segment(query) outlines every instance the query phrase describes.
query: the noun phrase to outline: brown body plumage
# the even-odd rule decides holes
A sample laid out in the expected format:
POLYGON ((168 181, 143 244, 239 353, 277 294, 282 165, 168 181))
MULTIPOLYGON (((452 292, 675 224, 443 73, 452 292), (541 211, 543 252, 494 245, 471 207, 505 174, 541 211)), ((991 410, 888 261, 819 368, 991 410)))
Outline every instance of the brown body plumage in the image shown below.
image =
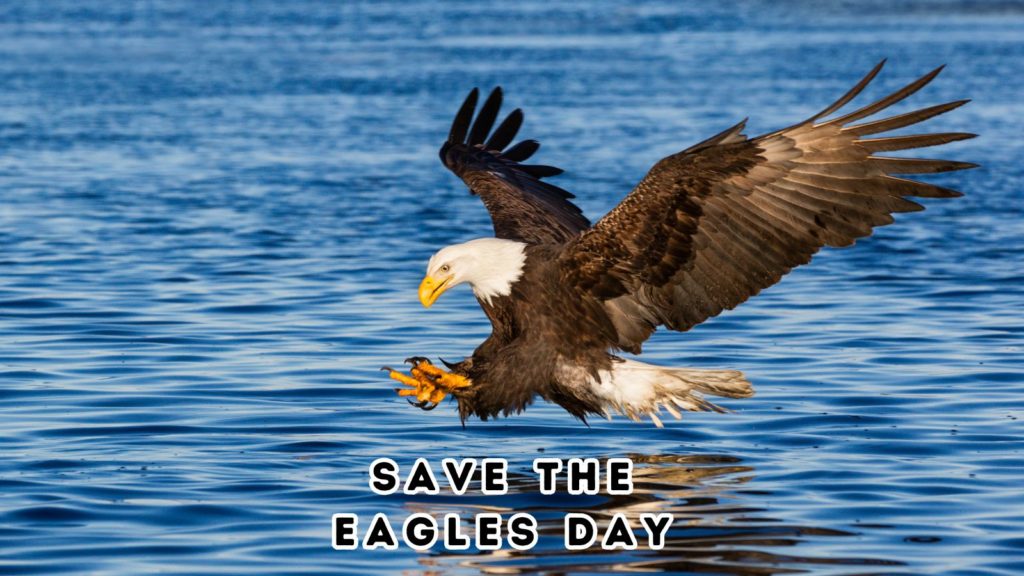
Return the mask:
POLYGON ((697 145, 659 161, 621 203, 592 227, 571 200, 571 194, 542 180, 562 171, 549 166, 523 164, 540 146, 530 139, 510 147, 524 115, 516 109, 492 132, 503 95, 495 88, 473 121, 478 95, 473 89, 460 110, 439 155, 446 166, 463 179, 491 213, 496 237, 522 243, 525 262, 506 293, 479 298, 494 330, 469 358, 451 366, 454 373, 467 377, 473 384, 450 392, 458 399, 460 415, 486 418, 522 411, 537 395, 560 405, 578 418, 618 410, 635 419, 646 414, 660 424, 656 414, 661 407, 678 416, 678 409, 716 409, 700 393, 737 397, 753 394, 749 385, 738 372, 662 369, 616 358, 616 349, 640 354, 642 344, 659 325, 682 332, 738 304, 773 284, 824 246, 847 246, 893 220, 892 214, 923 209, 906 197, 955 197, 958 191, 892 176, 956 170, 975 166, 964 162, 881 157, 876 153, 937 145, 974 136, 964 133, 879 137, 881 133, 909 126, 960 106, 967 101, 952 102, 870 122, 866 119, 916 92, 938 75, 939 68, 883 99, 845 115, 824 121, 858 95, 882 68, 880 63, 848 93, 816 116, 785 129, 750 139, 742 134, 743 122, 697 145))

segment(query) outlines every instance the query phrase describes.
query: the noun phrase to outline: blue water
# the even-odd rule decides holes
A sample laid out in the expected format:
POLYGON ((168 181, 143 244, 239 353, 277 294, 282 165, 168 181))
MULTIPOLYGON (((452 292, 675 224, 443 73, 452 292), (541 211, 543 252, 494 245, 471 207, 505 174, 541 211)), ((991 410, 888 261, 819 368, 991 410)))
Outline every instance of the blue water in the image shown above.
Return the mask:
POLYGON ((613 570, 759 574, 801 571, 833 574, 1024 573, 1024 220, 1021 119, 1024 114, 1024 5, 1016 2, 874 1, 823 10, 814 3, 745 2, 735 7, 608 2, 336 4, 307 1, 86 3, 70 1, 3 3, 0 13, 0 572, 165 573, 593 573, 613 570), (486 212, 437 161, 436 151, 466 90, 503 84, 509 103, 528 112, 523 134, 546 143, 537 158, 568 170, 559 179, 592 218, 613 207, 653 162, 750 115, 750 134, 771 130, 806 117, 833 100, 883 56, 891 63, 869 94, 876 97, 945 62, 948 71, 900 110, 966 97, 975 101, 929 127, 982 134, 931 154, 982 163, 981 169, 932 178, 967 194, 954 201, 934 201, 850 249, 828 251, 742 307, 685 334, 658 333, 644 355, 657 363, 743 370, 758 389, 755 398, 727 402, 735 414, 693 414, 660 430, 619 418, 583 426, 558 408, 539 403, 517 418, 460 426, 452 405, 421 413, 398 399, 378 368, 415 354, 454 359, 470 352, 489 330, 468 289, 454 290, 427 312, 415 296, 428 255, 443 245, 491 233, 486 212), (530 553, 341 552, 330 549, 331 513, 481 512, 533 511, 546 531, 530 553), (501 456, 510 460, 513 487, 507 496, 376 496, 366 487, 366 465, 380 455, 396 459, 501 456), (560 515, 571 512, 669 511, 678 519, 662 552, 569 553, 561 549, 560 515), (537 456, 633 457, 638 489, 632 496, 539 496, 529 465, 537 456))

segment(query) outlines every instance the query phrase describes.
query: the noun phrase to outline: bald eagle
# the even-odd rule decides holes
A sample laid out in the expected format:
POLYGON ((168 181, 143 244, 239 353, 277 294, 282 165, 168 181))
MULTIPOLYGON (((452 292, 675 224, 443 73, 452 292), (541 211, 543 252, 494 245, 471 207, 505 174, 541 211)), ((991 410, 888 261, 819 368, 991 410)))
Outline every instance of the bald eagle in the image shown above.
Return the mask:
POLYGON ((884 60, 837 101, 806 121, 751 139, 743 134, 745 120, 691 147, 658 161, 620 204, 593 225, 570 200, 575 196, 545 180, 563 171, 551 166, 525 163, 540 147, 534 139, 511 145, 524 119, 516 108, 494 129, 503 97, 499 87, 493 90, 474 117, 480 92, 472 90, 460 108, 440 152, 441 161, 482 200, 492 219, 495 236, 444 247, 430 258, 418 297, 427 308, 445 291, 468 282, 494 330, 470 357, 442 368, 421 357, 411 357, 409 375, 386 367, 391 377, 409 387, 397 390, 420 408, 433 409, 448 393, 456 399, 462 422, 474 414, 482 419, 522 412, 537 396, 559 405, 579 419, 618 412, 638 421, 647 416, 659 427, 661 408, 678 419, 683 411, 724 411, 704 397, 748 398, 754 391, 740 371, 661 367, 621 357, 618 352, 640 354, 642 343, 660 326, 683 332, 747 300, 811 258, 823 246, 843 247, 893 221, 892 214, 924 209, 906 197, 947 198, 961 196, 956 190, 893 176, 958 170, 977 166, 966 162, 881 156, 876 153, 938 145, 974 137, 967 132, 879 136, 955 109, 968 101, 960 100, 874 120, 867 119, 914 94, 937 76, 941 67, 876 102, 835 118, 827 119, 852 100, 880 73, 884 60))

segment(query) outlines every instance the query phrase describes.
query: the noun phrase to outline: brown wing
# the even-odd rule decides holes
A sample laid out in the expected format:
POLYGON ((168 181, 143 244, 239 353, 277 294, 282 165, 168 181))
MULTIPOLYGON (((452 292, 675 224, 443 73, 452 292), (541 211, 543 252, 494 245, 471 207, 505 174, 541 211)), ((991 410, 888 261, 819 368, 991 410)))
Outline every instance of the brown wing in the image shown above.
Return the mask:
POLYGON ((741 134, 743 123, 687 150, 661 160, 617 207, 564 249, 562 256, 568 281, 605 302, 619 332, 620 347, 634 352, 659 324, 684 331, 738 304, 777 282, 794 267, 807 262, 823 246, 845 246, 871 233, 873 227, 892 223, 892 214, 923 209, 905 197, 959 197, 955 190, 891 176, 895 174, 931 173, 970 168, 975 164, 951 161, 881 157, 874 153, 936 145, 969 138, 974 134, 954 133, 885 137, 871 136, 914 124, 965 104, 966 100, 943 104, 892 117, 855 124, 916 92, 936 76, 941 67, 881 100, 833 120, 817 122, 847 104, 878 74, 884 60, 842 98, 814 117, 786 129, 749 140, 741 134))
POLYGON ((508 148, 523 122, 523 111, 516 109, 491 133, 501 105, 502 93, 500 87, 492 91, 474 120, 473 116, 479 93, 476 88, 471 91, 454 119, 448 139, 440 149, 440 157, 445 166, 461 178, 469 186, 471 193, 480 196, 491 215, 496 237, 536 244, 565 242, 590 226, 578 207, 571 202, 572 194, 541 179, 562 173, 561 169, 545 165, 521 164, 536 152, 540 145, 536 140, 524 140, 508 148))

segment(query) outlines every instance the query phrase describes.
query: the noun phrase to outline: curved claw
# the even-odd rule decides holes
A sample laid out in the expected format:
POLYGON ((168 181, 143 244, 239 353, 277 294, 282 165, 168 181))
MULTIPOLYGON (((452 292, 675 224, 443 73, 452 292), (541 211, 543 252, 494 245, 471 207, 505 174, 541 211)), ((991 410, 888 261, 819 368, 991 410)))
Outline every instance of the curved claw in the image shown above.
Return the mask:
POLYGON ((416 366, 421 363, 432 364, 426 357, 416 356, 412 357, 406 358, 403 362, 411 365, 412 366, 416 366))
MULTIPOLYGON (((390 378, 408 387, 408 389, 395 388, 398 395, 407 399, 411 405, 426 411, 435 409, 448 394, 454 394, 456 390, 471 385, 469 378, 460 374, 448 372, 430 362, 427 358, 419 356, 408 357, 404 362, 412 365, 408 375, 386 366, 380 369, 389 373, 390 378)), ((441 359, 449 367, 456 366, 441 359)))
POLYGON ((457 366, 459 364, 455 363, 449 362, 442 358, 438 359, 450 370, 454 370, 457 366))

